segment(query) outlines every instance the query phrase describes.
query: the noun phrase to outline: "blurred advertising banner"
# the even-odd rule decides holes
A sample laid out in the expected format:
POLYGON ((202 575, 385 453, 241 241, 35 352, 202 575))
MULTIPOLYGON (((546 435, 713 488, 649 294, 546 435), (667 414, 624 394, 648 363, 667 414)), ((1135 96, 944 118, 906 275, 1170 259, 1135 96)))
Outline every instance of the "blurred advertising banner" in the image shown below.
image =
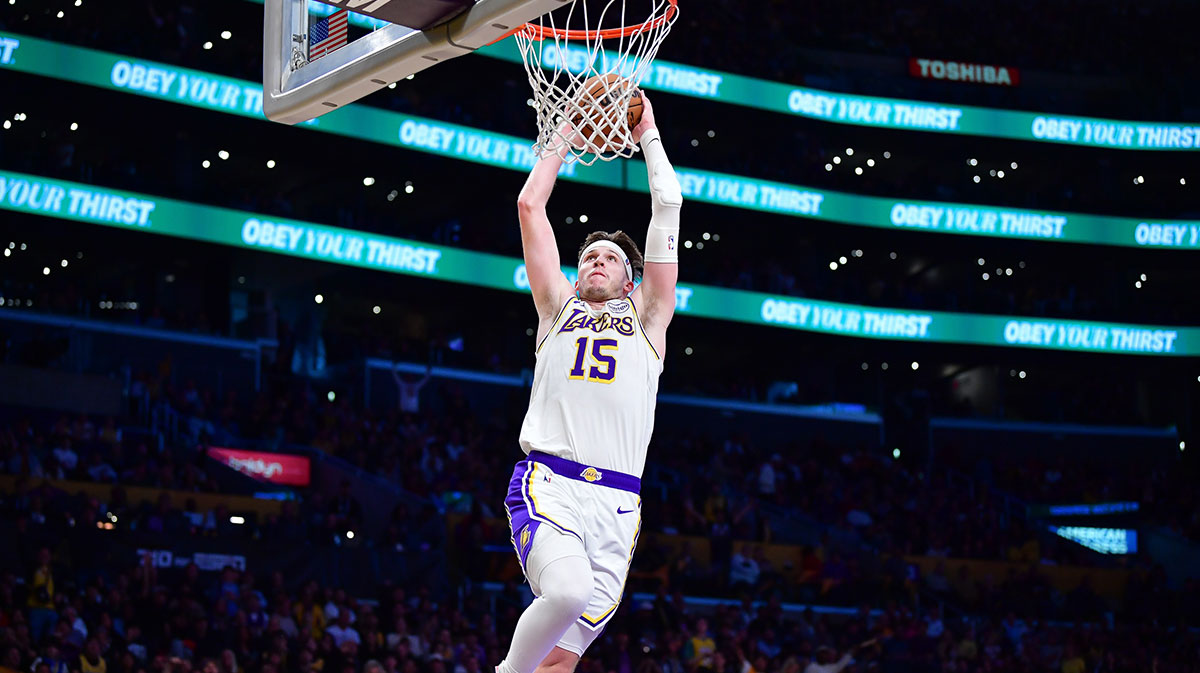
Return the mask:
POLYGON ((1018 86, 1020 78, 1018 69, 1014 67, 920 58, 909 58, 909 74, 918 78, 1008 86, 1018 86))
POLYGON ((292 486, 309 486, 311 479, 311 469, 309 457, 292 454, 272 453, 229 448, 209 447, 207 455, 229 467, 261 481, 292 486))

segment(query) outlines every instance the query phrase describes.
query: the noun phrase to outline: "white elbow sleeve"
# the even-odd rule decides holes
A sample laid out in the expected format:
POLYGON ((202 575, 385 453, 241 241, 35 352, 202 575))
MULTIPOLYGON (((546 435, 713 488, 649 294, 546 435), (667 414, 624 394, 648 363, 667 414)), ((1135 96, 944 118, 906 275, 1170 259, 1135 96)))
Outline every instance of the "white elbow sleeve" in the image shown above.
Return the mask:
POLYGON ((683 201, 681 187, 675 172, 666 155, 658 130, 652 129, 643 134, 640 143, 646 159, 649 186, 652 198, 652 214, 645 249, 645 261, 660 263, 678 263, 678 237, 680 226, 679 214, 683 201))

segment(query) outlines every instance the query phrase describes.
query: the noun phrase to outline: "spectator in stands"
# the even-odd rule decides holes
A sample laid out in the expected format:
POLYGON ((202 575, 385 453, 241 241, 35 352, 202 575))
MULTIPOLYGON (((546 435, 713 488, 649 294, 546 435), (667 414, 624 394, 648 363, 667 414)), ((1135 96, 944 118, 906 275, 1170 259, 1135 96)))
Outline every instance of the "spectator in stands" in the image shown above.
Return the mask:
POLYGON ((352 643, 357 646, 361 644, 361 638, 359 633, 351 624, 351 611, 347 608, 341 608, 338 612, 336 623, 326 629, 326 632, 333 637, 335 645, 340 648, 346 643, 352 643))

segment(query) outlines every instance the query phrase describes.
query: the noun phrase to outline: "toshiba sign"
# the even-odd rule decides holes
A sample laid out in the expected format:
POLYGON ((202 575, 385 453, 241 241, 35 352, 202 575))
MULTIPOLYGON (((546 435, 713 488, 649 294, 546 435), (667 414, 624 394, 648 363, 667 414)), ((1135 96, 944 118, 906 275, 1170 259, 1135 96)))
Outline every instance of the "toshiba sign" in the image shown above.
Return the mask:
POLYGON ((1019 84, 1019 72, 1017 68, 1001 66, 938 60, 911 58, 909 62, 910 74, 915 77, 950 81, 980 83, 1005 86, 1015 86, 1019 84))
POLYGON ((300 486, 308 486, 310 482, 310 459, 300 455, 261 452, 227 448, 209 447, 208 452, 210 457, 227 466, 259 480, 277 484, 300 486))

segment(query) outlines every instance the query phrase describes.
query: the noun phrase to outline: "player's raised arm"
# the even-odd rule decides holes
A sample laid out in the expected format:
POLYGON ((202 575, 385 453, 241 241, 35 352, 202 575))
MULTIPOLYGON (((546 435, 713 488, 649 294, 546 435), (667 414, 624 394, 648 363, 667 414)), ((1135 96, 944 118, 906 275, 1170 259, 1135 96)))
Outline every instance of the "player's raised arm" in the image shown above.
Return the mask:
POLYGON ((641 318, 648 337, 661 354, 664 350, 666 330, 675 310, 675 293, 678 276, 678 242, 682 196, 680 184, 673 168, 668 159, 654 119, 653 109, 647 96, 642 92, 643 110, 641 122, 634 128, 633 136, 640 144, 645 158, 652 201, 652 214, 645 247, 645 264, 642 284, 635 290, 633 299, 641 308, 641 318))
POLYGON ((540 321, 539 340, 548 323, 553 320, 565 301, 573 292, 572 286, 561 270, 560 258, 554 233, 546 212, 546 206, 567 149, 562 147, 545 149, 531 171, 518 198, 518 207, 526 272, 540 321))

